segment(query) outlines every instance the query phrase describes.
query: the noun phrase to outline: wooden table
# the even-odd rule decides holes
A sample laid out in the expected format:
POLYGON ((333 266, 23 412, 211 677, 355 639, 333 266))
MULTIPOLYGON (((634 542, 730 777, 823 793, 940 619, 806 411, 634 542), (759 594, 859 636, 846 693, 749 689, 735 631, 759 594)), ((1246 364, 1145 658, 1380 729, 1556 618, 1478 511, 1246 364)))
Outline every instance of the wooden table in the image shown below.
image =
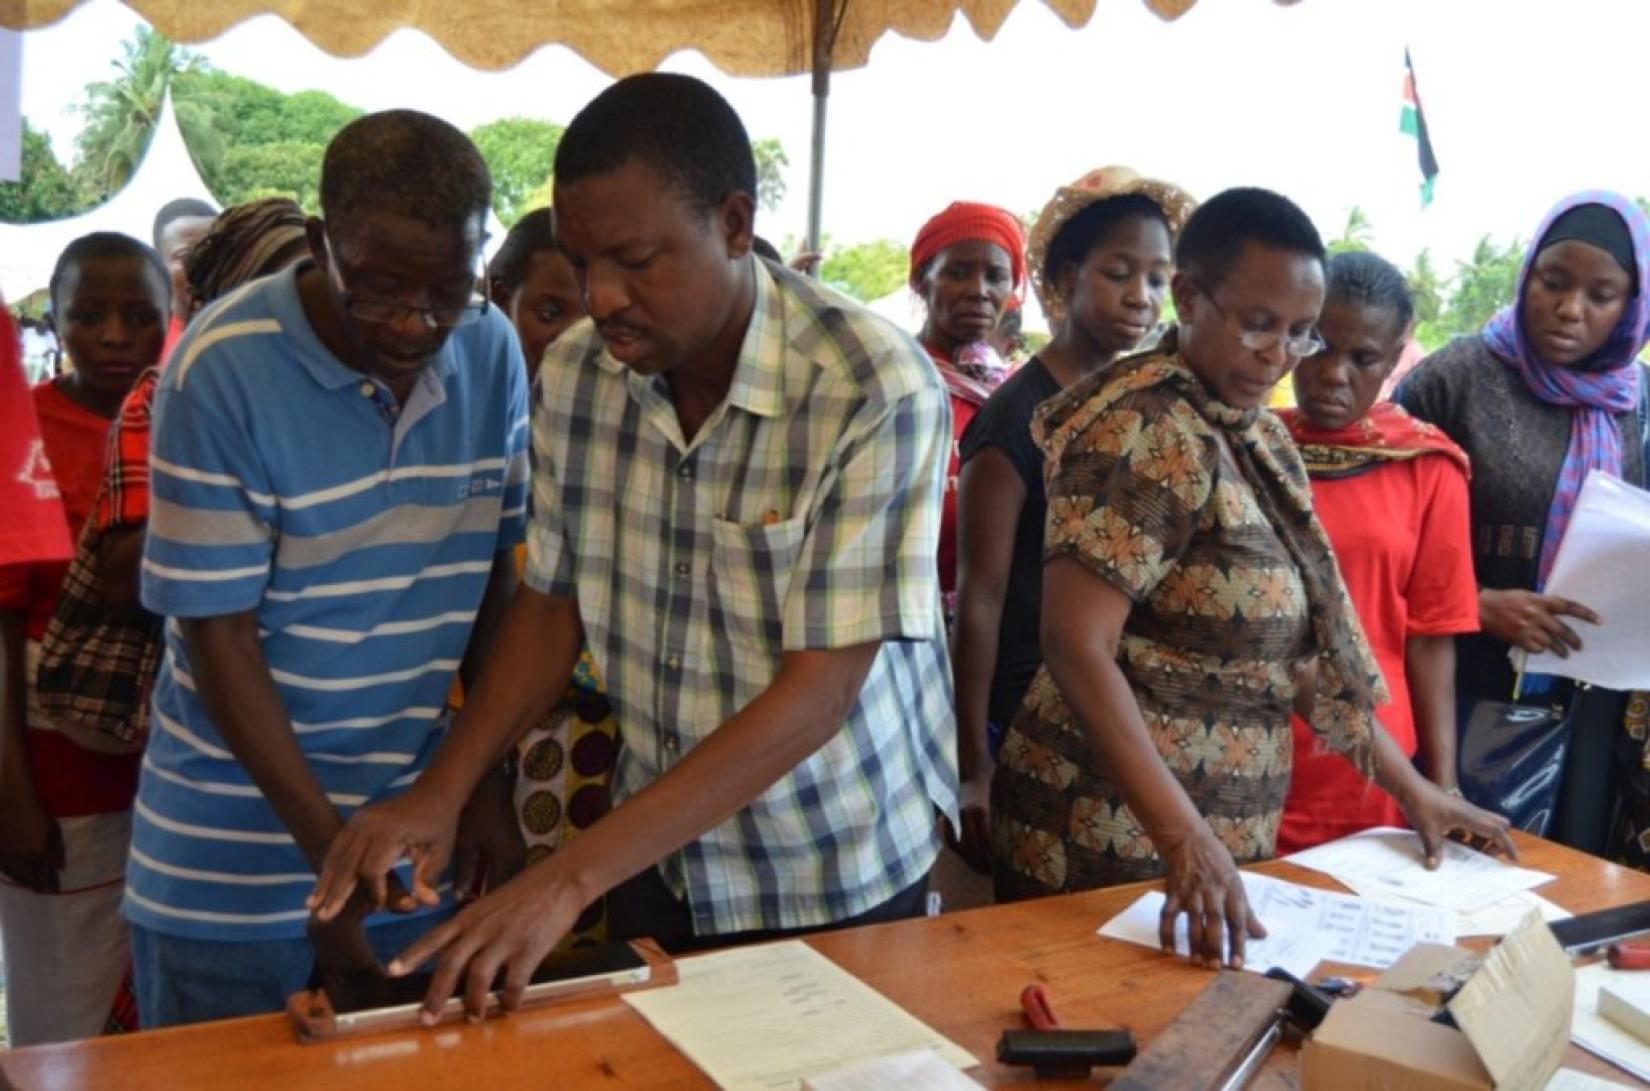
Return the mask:
MULTIPOLYGON (((568 1089, 704 1088, 710 1081, 621 1001, 608 999, 428 1031, 409 1031, 329 1045, 298 1045, 284 1016, 270 1015, 0 1054, 0 1069, 23 1091, 90 1088, 159 1089, 298 1087, 345 1091, 415 1091, 428 1087, 568 1089)), ((1137 885, 818 936, 808 942, 983 1060, 991 1059, 1002 1028, 1019 1025, 1018 993, 1027 982, 1043 981, 1068 1026, 1128 1026, 1143 1044, 1170 1022, 1209 980, 1208 972, 1154 951, 1096 937, 1095 928, 1132 902, 1144 888, 1137 885)), ((1650 877, 1530 837, 1519 838, 1524 864, 1559 876, 1539 892, 1577 913, 1650 898, 1650 877)), ((1029 1071, 990 1063, 968 1073, 990 1087, 1050 1088, 1100 1085, 1032 1080, 1029 1071)), ((1257 870, 1312 885, 1337 888, 1322 875, 1274 862, 1257 870)), ((1293 1056, 1283 1053, 1259 1083, 1274 1088, 1295 1085, 1293 1056)), ((1567 1064, 1627 1083, 1631 1078, 1572 1047, 1567 1064)))

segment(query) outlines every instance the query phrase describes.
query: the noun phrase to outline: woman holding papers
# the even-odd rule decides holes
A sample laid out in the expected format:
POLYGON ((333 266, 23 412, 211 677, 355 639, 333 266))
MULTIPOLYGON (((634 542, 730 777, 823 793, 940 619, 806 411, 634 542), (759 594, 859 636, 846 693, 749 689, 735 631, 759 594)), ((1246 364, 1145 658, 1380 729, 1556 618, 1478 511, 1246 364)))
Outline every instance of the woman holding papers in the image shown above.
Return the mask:
POLYGON ((1166 890, 1160 937, 1171 951, 1178 918, 1187 915, 1194 958, 1241 965, 1245 938, 1265 934, 1249 907, 1236 865, 1271 856, 1289 780, 1291 709, 1300 709, 1324 741, 1395 796, 1433 858, 1450 831, 1480 836, 1511 852, 1505 822, 1439 790, 1420 776, 1373 716, 1387 695, 1311 503, 1305 468, 1281 423, 1262 410, 1273 388, 1299 361, 1323 348, 1315 328, 1324 299, 1324 247, 1309 219, 1289 200, 1263 189, 1221 193, 1192 214, 1178 240, 1171 288, 1180 326, 1149 350, 1075 384, 1040 408, 1032 425, 1046 458, 1048 505, 1041 632, 1044 662, 1003 742, 992 790, 994 872, 999 898, 1022 898, 1162 876, 1166 890))
MULTIPOLYGON (((1643 370, 1634 360, 1650 338, 1650 301, 1643 289, 1650 272, 1650 221, 1632 200, 1610 192, 1592 191, 1565 198, 1547 214, 1522 265, 1517 302, 1494 316, 1479 335, 1457 339, 1420 365, 1397 391, 1397 400, 1418 417, 1436 423, 1472 457, 1471 510, 1481 633, 1458 642, 1458 685, 1463 729, 1476 702, 1513 700, 1516 674, 1508 651, 1567 653, 1582 644, 1573 619, 1597 623, 1590 607, 1542 593, 1583 480, 1595 469, 1641 486, 1645 479, 1643 430, 1638 411, 1643 394, 1643 370)), ((1572 713, 1573 727, 1563 786, 1549 836, 1595 854, 1605 851, 1618 792, 1612 750, 1622 733, 1622 698, 1593 689, 1572 713)), ((1546 707, 1569 695, 1552 679, 1525 678, 1522 699, 1546 707)))
MULTIPOLYGON (((1377 709, 1377 718, 1407 756, 1418 754, 1430 780, 1449 791, 1456 787, 1455 635, 1478 631, 1478 604, 1472 564, 1468 512, 1468 462, 1464 453, 1435 426, 1418 421, 1379 393, 1398 362, 1411 328, 1413 306, 1402 272, 1372 252, 1338 254, 1327 263, 1327 299, 1317 327, 1325 348, 1299 364, 1292 377, 1298 408, 1279 411, 1307 466, 1313 502, 1393 700, 1377 709)), ((1324 749, 1307 724, 1295 719, 1293 775, 1278 837, 1279 854, 1297 851, 1365 829, 1401 823, 1400 809, 1390 795, 1365 783, 1348 763, 1324 749)))

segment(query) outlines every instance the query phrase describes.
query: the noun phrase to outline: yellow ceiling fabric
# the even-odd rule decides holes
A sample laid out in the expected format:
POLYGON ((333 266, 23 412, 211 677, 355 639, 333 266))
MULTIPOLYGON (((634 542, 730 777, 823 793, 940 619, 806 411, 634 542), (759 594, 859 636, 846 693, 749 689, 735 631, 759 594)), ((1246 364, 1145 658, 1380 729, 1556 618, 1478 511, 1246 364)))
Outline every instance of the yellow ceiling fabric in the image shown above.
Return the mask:
MULTIPOLYGON (((567 46, 612 76, 653 69, 672 52, 688 48, 701 52, 722 71, 734 76, 780 76, 812 69, 812 34, 820 4, 837 7, 842 18, 832 53, 832 67, 839 70, 864 66, 874 43, 887 31, 927 41, 943 37, 960 10, 978 35, 990 40, 1019 0, 845 0, 770 0, 371 0, 353 3, 336 0, 125 0, 129 7, 168 37, 188 44, 212 39, 247 18, 267 13, 279 16, 328 53, 345 57, 365 54, 396 28, 420 28, 466 65, 485 70, 510 68, 538 47, 551 43, 567 46)), ((70 12, 81 0, 0 0, 0 28, 31 29, 51 24, 70 12)), ((1038 0, 1073 28, 1091 19, 1097 0, 1038 0)), ((1197 0, 1143 0, 1150 9, 1168 20, 1182 16, 1197 0)))

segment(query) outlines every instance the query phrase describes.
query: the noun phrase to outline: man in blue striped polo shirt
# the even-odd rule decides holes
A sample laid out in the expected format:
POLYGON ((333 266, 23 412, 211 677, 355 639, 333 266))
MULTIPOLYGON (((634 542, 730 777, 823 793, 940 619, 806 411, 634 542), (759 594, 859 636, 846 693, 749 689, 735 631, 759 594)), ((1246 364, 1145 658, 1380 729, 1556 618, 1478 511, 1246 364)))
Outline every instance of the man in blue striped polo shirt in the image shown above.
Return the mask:
MULTIPOLYGON (((396 110, 353 121, 329 145, 322 168, 321 218, 309 221, 310 260, 231 295, 197 319, 170 359, 156 395, 152 453, 152 513, 142 567, 142 601, 169 622, 136 808, 124 911, 132 925, 136 984, 143 1025, 153 1027, 277 1009, 311 974, 305 898, 333 836, 355 807, 396 795, 416 780, 444 732, 444 698, 461 661, 477 656, 486 629, 476 618, 514 588, 510 550, 522 539, 527 477, 524 371, 517 340, 505 319, 474 299, 491 183, 482 157, 458 129, 425 114, 396 110)), ((386 958, 430 925, 427 905, 410 918, 369 918, 370 944, 386 958)))
POLYGON ((610 814, 413 945, 391 972, 440 954, 425 1004, 433 1012, 461 982, 469 1011, 479 1015, 494 973, 504 973, 504 1006, 516 1005, 531 971, 592 899, 605 895, 615 936, 650 936, 677 950, 920 915, 939 843, 935 811, 956 815, 955 727, 934 557, 951 426, 948 397, 934 366, 912 337, 819 285, 752 255, 755 167, 745 130, 726 100, 691 77, 649 73, 617 82, 576 116, 558 147, 555 175, 557 240, 576 270, 592 320, 563 333, 542 364, 533 416, 534 486, 526 579, 501 627, 499 649, 425 777, 407 795, 357 813, 331 849, 314 905, 326 917, 359 879, 375 883, 406 850, 421 851, 431 873, 472 785, 556 698, 584 641, 597 659, 623 737, 610 814))

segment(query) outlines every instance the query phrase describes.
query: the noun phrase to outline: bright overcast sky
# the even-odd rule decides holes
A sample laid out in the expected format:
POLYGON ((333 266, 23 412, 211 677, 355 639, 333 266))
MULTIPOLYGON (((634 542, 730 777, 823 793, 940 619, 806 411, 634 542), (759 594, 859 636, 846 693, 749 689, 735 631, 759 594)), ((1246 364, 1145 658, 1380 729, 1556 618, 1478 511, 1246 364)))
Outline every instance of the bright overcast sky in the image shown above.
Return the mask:
MULTIPOLYGON (((1339 233, 1351 205, 1361 205, 1374 223, 1376 246, 1403 262, 1424 245, 1445 258, 1465 256, 1480 235, 1528 236, 1551 201, 1572 190, 1597 185, 1650 196, 1650 152, 1641 130, 1650 6, 1645 0, 1306 0, 1287 8, 1259 0, 1205 0, 1175 24, 1161 22, 1138 0, 1101 0, 1091 24, 1074 33, 1035 0, 1023 0, 994 42, 983 44, 960 18, 947 38, 933 44, 885 37, 866 68, 835 75, 831 103, 825 210, 827 231, 840 241, 910 237, 925 217, 955 199, 985 200, 1025 212, 1039 207, 1055 186, 1093 167, 1122 162, 1206 196, 1228 185, 1260 183, 1301 201, 1327 235, 1339 233), (1414 144, 1397 131, 1405 44, 1411 48, 1441 172, 1435 203, 1421 212, 1414 144)), ((466 68, 419 33, 401 31, 363 58, 330 58, 273 17, 264 16, 196 48, 220 68, 290 91, 318 87, 366 110, 406 105, 439 114, 466 128, 503 115, 522 114, 566 122, 608 79, 565 48, 545 47, 512 70, 491 74, 466 68)), ((110 75, 109 61, 139 20, 116 0, 90 0, 59 25, 25 35, 23 110, 66 158, 80 121, 70 108, 85 83, 110 75)), ((760 80, 726 78, 696 54, 681 53, 664 67, 705 77, 731 98, 754 137, 779 136, 792 159, 788 199, 760 231, 777 240, 804 228, 810 108, 808 79, 760 80)))

